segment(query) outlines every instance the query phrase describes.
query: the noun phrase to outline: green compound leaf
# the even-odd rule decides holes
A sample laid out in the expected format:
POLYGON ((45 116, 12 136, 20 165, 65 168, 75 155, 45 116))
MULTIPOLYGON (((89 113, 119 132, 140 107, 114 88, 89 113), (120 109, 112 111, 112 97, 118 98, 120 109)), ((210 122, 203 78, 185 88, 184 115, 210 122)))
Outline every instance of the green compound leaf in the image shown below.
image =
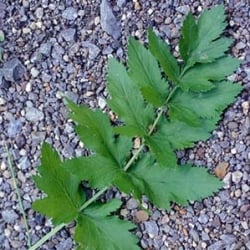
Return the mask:
POLYGON ((209 174, 205 168, 197 167, 193 167, 190 165, 185 165, 174 168, 163 168, 154 164, 153 158, 147 155, 140 160, 132 170, 122 176, 117 184, 118 188, 128 193, 131 192, 140 199, 142 195, 146 195, 157 207, 161 208, 170 209, 171 201, 181 205, 187 205, 188 201, 197 200, 210 196, 220 188, 222 187, 222 183, 215 177, 209 174))
POLYGON ((205 10, 201 15, 196 23, 192 15, 190 14, 186 17, 182 31, 182 37, 179 44, 180 50, 182 57, 186 63, 187 68, 191 67, 197 62, 202 63, 206 63, 211 62, 218 58, 222 57, 228 49, 232 42, 229 38, 219 38, 223 32, 226 26, 225 19, 224 9, 223 5, 219 5, 209 10, 205 10), (193 40, 191 35, 194 35, 193 40))
POLYGON ((115 138, 113 131, 113 127, 111 125, 108 117, 103 113, 99 110, 91 110, 85 106, 81 105, 77 105, 70 101, 66 104, 71 111, 71 118, 77 123, 76 130, 80 138, 86 145, 88 147, 93 150, 97 153, 112 160, 114 162, 120 166, 123 166, 124 162, 127 158, 132 145, 131 139, 124 137, 115 138))
POLYGON ((125 249, 138 250, 140 249, 137 245, 138 239, 131 233, 128 231, 135 228, 135 225, 127 221, 121 220, 115 216, 111 216, 110 213, 118 209, 121 205, 121 201, 117 200, 113 200, 105 204, 98 204, 92 205, 85 209, 80 215, 77 220, 77 224, 75 232, 75 239, 78 244, 78 250, 101 250, 105 249, 112 250, 123 250, 125 249))
POLYGON ((49 144, 44 143, 42 147, 42 152, 41 165, 38 169, 39 175, 33 177, 37 187, 45 192, 47 196, 41 200, 37 200, 33 203, 32 207, 37 211, 43 214, 52 219, 54 224, 66 223, 70 222, 78 216, 78 210, 84 201, 84 195, 80 191, 79 184, 80 186, 80 179, 75 175, 70 174, 69 172, 62 168, 62 162, 58 154, 53 150, 49 144))
POLYGON ((237 69, 239 65, 239 61, 238 59, 227 56, 228 57, 223 57, 219 59, 212 63, 203 64, 199 64, 194 67, 190 69, 184 74, 180 80, 180 85, 184 90, 201 91, 207 91, 213 88, 214 86, 213 80, 214 81, 218 81, 222 80, 227 76, 231 74, 237 69))
POLYGON ((125 126, 116 128, 116 131, 129 136, 145 136, 148 130, 148 126, 153 122, 154 116, 153 107, 149 104, 145 104, 144 100, 139 90, 134 82, 130 78, 124 66, 113 59, 110 59, 108 69, 108 90, 111 98, 108 102, 109 107, 113 109, 118 115, 121 120, 125 122, 125 126))
POLYGON ((151 53, 151 52, 144 47, 141 43, 130 37, 128 47, 128 56, 129 74, 132 80, 137 84, 141 91, 145 99, 152 104, 157 107, 162 106, 164 103, 168 93, 168 84, 162 77, 161 72, 156 59, 151 53))
MULTIPOLYGON (((161 39, 154 33, 152 29, 149 29, 148 31, 149 49, 154 56, 156 57, 164 71, 166 75, 171 81, 178 82, 179 71, 179 67, 177 61, 170 52, 170 49, 166 42, 165 42, 161 39)), ((151 72, 151 68, 150 71, 148 72, 151 72)))

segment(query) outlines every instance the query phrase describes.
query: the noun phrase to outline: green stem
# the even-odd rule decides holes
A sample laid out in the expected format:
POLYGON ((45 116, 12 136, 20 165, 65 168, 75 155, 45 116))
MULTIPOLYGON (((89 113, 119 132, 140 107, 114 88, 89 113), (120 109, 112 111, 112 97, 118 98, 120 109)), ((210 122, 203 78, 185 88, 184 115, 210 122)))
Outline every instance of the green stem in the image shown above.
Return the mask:
POLYGON ((103 188, 99 191, 92 197, 88 200, 80 207, 79 211, 81 211, 87 207, 92 203, 98 199, 109 187, 105 187, 103 188))
POLYGON ((5 146, 7 154, 7 158, 9 167, 13 181, 15 191, 17 195, 18 199, 18 201, 20 209, 23 219, 26 232, 27 238, 27 243, 30 248, 31 244, 31 239, 29 231, 29 227, 28 225, 26 216, 22 201, 21 194, 20 194, 17 182, 14 170, 12 160, 7 146, 5 143, 5 146))
POLYGON ((28 249, 31 250, 35 250, 41 246, 48 240, 64 227, 67 224, 62 223, 64 224, 61 224, 53 228, 51 231, 38 241, 32 246, 28 249))
POLYGON ((132 157, 130 159, 124 168, 124 172, 125 170, 126 172, 133 163, 139 155, 142 150, 143 150, 144 146, 143 142, 142 144, 132 157))
MULTIPOLYGON (((60 224, 52 230, 28 250, 35 250, 39 247, 51 237, 66 225, 64 224, 60 224)), ((99 191, 91 198, 87 201, 80 207, 79 211, 81 211, 97 200, 104 192, 108 190, 109 187, 104 187, 99 191)), ((145 145, 144 146, 144 141, 142 141, 142 144, 135 153, 130 159, 125 166, 124 169, 125 173, 128 170, 137 158, 143 149, 145 145)), ((157 125, 165 109, 161 108, 148 134, 149 137, 153 132, 157 125)), ((165 105, 168 103, 178 87, 179 86, 175 86, 169 94, 166 100, 165 105)))

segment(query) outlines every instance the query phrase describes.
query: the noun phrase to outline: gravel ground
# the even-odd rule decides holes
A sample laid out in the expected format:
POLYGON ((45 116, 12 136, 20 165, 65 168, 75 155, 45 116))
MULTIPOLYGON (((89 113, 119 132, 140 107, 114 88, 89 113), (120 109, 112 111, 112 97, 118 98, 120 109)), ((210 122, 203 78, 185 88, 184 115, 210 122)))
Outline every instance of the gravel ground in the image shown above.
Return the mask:
MULTIPOLYGON (((0 31, 5 34, 5 41, 0 44, 3 50, 0 74, 0 185, 0 249, 27 249, 24 224, 20 212, 11 177, 6 161, 5 143, 7 143, 13 158, 33 243, 51 230, 51 223, 31 209, 31 202, 41 195, 34 186, 31 177, 35 173, 39 159, 41 142, 45 139, 49 142, 65 157, 80 156, 84 150, 73 130, 72 124, 68 121, 67 112, 63 104, 60 93, 64 93, 77 102, 104 109, 106 105, 105 74, 108 56, 111 55, 124 61, 128 36, 133 35, 145 42, 145 29, 151 25, 163 37, 172 44, 176 45, 179 37, 179 29, 184 16, 190 10, 198 15, 205 8, 224 1, 203 0, 199 1, 189 0, 156 1, 142 0, 112 0, 108 6, 107 1, 95 0, 66 0, 62 1, 34 0, 8 0, 0 2, 0 31)), ((227 34, 236 40, 231 52, 243 61, 241 66, 231 78, 242 83, 244 90, 235 104, 228 109, 210 140, 198 144, 194 149, 178 153, 182 161, 188 161, 200 165, 205 165, 212 170, 216 168, 225 183, 224 189, 211 198, 196 202, 185 208, 174 206, 170 213, 155 208, 146 202, 142 203, 153 211, 150 217, 139 209, 136 201, 125 197, 121 214, 139 224, 136 233, 139 237, 142 249, 190 249, 227 250, 250 249, 249 227, 250 211, 249 195, 250 129, 249 107, 250 101, 250 42, 248 29, 250 8, 248 0, 225 0, 225 4, 229 23, 227 34)), ((73 249, 74 245, 71 235, 73 229, 69 226, 47 242, 41 249, 73 249)), ((113 195, 111 190, 107 195, 113 195)))

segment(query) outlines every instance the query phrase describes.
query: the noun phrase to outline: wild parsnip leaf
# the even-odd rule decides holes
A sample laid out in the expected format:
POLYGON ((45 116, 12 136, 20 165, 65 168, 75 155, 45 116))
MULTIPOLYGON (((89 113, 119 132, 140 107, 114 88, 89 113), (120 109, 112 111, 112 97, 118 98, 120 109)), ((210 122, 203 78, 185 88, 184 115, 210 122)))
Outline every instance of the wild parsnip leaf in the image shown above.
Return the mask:
POLYGON ((180 81, 180 85, 184 90, 201 91, 207 91, 213 88, 214 86, 213 80, 214 81, 218 81, 222 80, 227 76, 231 74, 238 68, 239 64, 239 60, 235 58, 229 57, 231 56, 228 56, 220 58, 219 59, 211 63, 203 64, 198 64, 194 67, 190 69, 181 77, 180 81))
POLYGON ((220 5, 209 10, 205 10, 197 21, 192 14, 188 14, 184 22, 179 47, 180 53, 184 62, 179 66, 176 59, 171 55, 169 46, 150 29, 148 32, 149 50, 133 38, 129 40, 128 71, 124 66, 113 59, 109 59, 108 72, 108 89, 110 96, 108 104, 123 122, 123 126, 117 127, 112 126, 107 115, 98 110, 91 110, 84 106, 79 106, 69 101, 67 105, 71 112, 71 118, 76 122, 76 129, 80 138, 93 153, 91 156, 61 161, 59 155, 45 143, 42 149, 42 162, 39 168, 39 175, 34 177, 37 187, 44 191, 47 196, 40 200, 34 202, 33 207, 38 211, 53 219, 54 224, 69 222, 76 219, 75 239, 78 244, 78 249, 109 250, 139 249, 136 238, 128 232, 135 227, 132 223, 120 220, 110 214, 121 206, 121 201, 113 200, 105 204, 96 203, 97 195, 92 197, 83 207, 85 196, 79 189, 81 181, 87 181, 92 188, 104 188, 99 194, 104 192, 108 186, 116 186, 120 191, 133 195, 139 199, 145 194, 154 205, 163 208, 170 209, 172 201, 181 205, 187 205, 189 200, 198 200, 211 195, 222 186, 221 182, 216 178, 208 173, 205 168, 195 167, 188 164, 179 166, 176 158, 175 151, 193 146, 195 142, 208 139, 220 119, 221 112, 232 102, 241 90, 241 86, 225 80, 239 65, 239 61, 225 54, 232 40, 221 36, 226 26, 223 6, 220 5), (132 150, 132 142, 135 135, 141 139, 142 144, 139 150, 132 150), (170 85, 167 80, 171 81, 170 85))
MULTIPOLYGON (((149 49, 154 56, 156 57, 164 71, 166 75, 170 80, 174 82, 178 82, 179 71, 179 67, 177 61, 173 56, 170 51, 170 49, 166 42, 165 42, 161 39, 154 33, 152 29, 149 29, 148 31, 149 49)), ((149 72, 153 69, 148 69, 151 70, 147 72, 149 72)))
POLYGON ((110 123, 109 119, 106 114, 103 113, 99 110, 92 110, 82 105, 77 105, 68 100, 67 105, 71 112, 70 117, 77 123, 76 130, 81 140, 85 143, 87 147, 93 150, 97 153, 101 155, 110 159, 119 166, 123 166, 124 162, 127 158, 129 154, 132 144, 131 139, 121 136, 116 138, 113 132, 113 128, 110 123))
POLYGON ((37 187, 45 192, 47 196, 45 198, 35 201, 32 206, 35 210, 45 215, 49 218, 52 218, 54 224, 68 223, 75 219, 78 215, 78 210, 84 201, 84 194, 80 190, 79 184, 81 180, 75 175, 70 174, 70 173, 61 167, 63 163, 60 158, 56 151, 53 150, 49 144, 44 143, 42 147, 42 152, 41 165, 38 169, 39 173, 40 174, 33 177, 37 187))
POLYGON ((224 9, 223 5, 219 5, 209 10, 205 10, 200 16, 196 25, 191 13, 186 17, 182 31, 182 37, 179 45, 181 54, 183 58, 186 63, 186 68, 192 67, 196 62, 202 63, 206 63, 211 62, 218 58, 222 57, 228 49, 232 42, 229 38, 220 38, 220 36, 223 32, 226 26, 224 9), (191 34, 195 35, 194 36, 193 41, 191 38, 191 34))
POLYGON ((154 159, 148 155, 142 158, 127 174, 122 176, 123 181, 117 182, 118 187, 125 192, 131 192, 139 198, 143 195, 146 195, 157 207, 161 208, 170 209, 171 201, 181 205, 187 205, 189 200, 198 200, 211 195, 220 188, 222 187, 222 183, 215 177, 209 174, 205 168, 199 167, 193 167, 190 165, 183 165, 176 168, 163 168, 154 163, 154 159))
POLYGON ((113 200, 105 204, 95 204, 90 206, 83 211, 80 215, 77 220, 77 224, 75 232, 75 239, 78 244, 78 250, 84 250, 88 249, 93 250, 102 250, 106 249, 111 250, 123 250, 125 249, 137 250, 141 249, 137 246, 137 241, 136 236, 129 232, 131 230, 135 228, 135 225, 130 222, 123 220, 121 220, 116 216, 109 215, 118 209, 121 205, 121 201, 117 200, 113 200))
POLYGON ((201 93, 197 93, 189 91, 190 92, 185 92, 181 90, 177 90, 175 94, 171 100, 171 103, 177 105, 181 105, 191 110, 196 113, 199 117, 206 118, 210 118, 214 117, 218 119, 221 113, 227 106, 235 101, 237 95, 241 92, 242 88, 239 84, 235 84, 231 82, 227 81, 218 82, 214 83, 215 87, 211 90, 207 92, 201 93))
POLYGON ((144 47, 141 43, 137 41, 133 38, 130 38, 128 45, 128 55, 129 75, 131 78, 131 80, 135 82, 141 90, 142 94, 147 101, 157 107, 162 106, 164 103, 169 92, 168 89, 168 84, 162 77, 161 72, 156 59, 151 53, 151 52, 144 47))
POLYGON ((152 122, 154 118, 154 114, 153 107, 149 104, 145 104, 144 100, 137 86, 130 78, 124 66, 115 60, 110 58, 108 66, 108 85, 107 87, 111 98, 108 102, 109 107, 113 109, 117 113, 119 117, 125 124, 125 126, 119 127, 115 131, 130 136, 145 136, 148 131, 148 127, 152 122))

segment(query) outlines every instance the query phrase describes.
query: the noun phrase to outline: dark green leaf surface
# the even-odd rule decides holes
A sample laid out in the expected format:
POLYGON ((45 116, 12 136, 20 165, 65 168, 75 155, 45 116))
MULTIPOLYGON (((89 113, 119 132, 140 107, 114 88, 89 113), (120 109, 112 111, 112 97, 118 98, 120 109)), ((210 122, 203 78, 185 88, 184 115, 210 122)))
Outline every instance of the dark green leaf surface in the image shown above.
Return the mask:
POLYGON ((125 137, 120 136, 120 137, 116 139, 114 138, 113 129, 110 123, 109 119, 106 114, 103 113, 99 110, 91 110, 85 106, 76 105, 72 102, 68 101, 67 105, 71 112, 71 118, 77 123, 76 130, 80 138, 86 145, 88 147, 93 150, 97 153, 101 155, 110 159, 117 164, 122 167, 126 159, 129 154, 132 144, 131 140, 125 137))
POLYGON ((222 187, 222 183, 216 178, 208 173, 206 169, 204 168, 193 167, 189 165, 185 165, 175 168, 163 168, 153 164, 153 159, 148 156, 144 156, 139 162, 136 167, 129 171, 127 179, 124 176, 124 181, 117 184, 119 188, 124 189, 125 193, 129 191, 140 197, 144 194, 157 206, 161 208, 170 209, 171 201, 181 205, 187 205, 189 200, 199 200, 212 194, 222 187), (121 187, 118 185, 122 183, 121 187))
MULTIPOLYGON (((179 67, 177 61, 170 52, 170 49, 166 42, 165 42, 161 39, 154 33, 152 29, 149 29, 148 32, 149 48, 152 54, 156 57, 159 62, 165 73, 169 79, 175 82, 178 82, 179 71, 179 67)), ((151 69, 149 69, 149 72, 151 72, 151 69)))
POLYGON ((177 161, 175 153, 169 143, 169 141, 162 137, 162 135, 159 130, 157 133, 152 136, 147 138, 145 142, 145 144, 149 146, 152 153, 156 159, 159 165, 159 166, 167 168, 172 168, 177 166, 177 161))
POLYGON ((80 250, 102 250, 106 249, 111 250, 123 250, 127 249, 132 250, 137 250, 141 249, 137 246, 137 241, 136 236, 129 232, 129 230, 134 229, 135 225, 130 222, 123 220, 118 219, 116 216, 111 216, 110 213, 118 209, 121 205, 121 201, 117 200, 113 200, 105 204, 98 204, 92 205, 84 210, 78 218, 75 233, 75 240, 79 245, 77 249, 80 250))
POLYGON ((140 88, 145 99, 152 104, 157 107, 162 106, 167 96, 168 92, 168 85, 166 81, 162 77, 160 69, 157 61, 150 51, 145 48, 141 43, 137 41, 133 38, 130 37, 128 47, 128 56, 129 74, 131 78, 138 86, 140 88), (150 89, 150 94, 148 93, 150 89))
POLYGON ((38 188, 42 190, 46 193, 47 197, 40 200, 35 201, 32 207, 37 211, 45 215, 49 218, 52 218, 54 224, 66 223, 70 222, 78 216, 78 210, 84 201, 84 197, 79 188, 80 180, 77 176, 71 174, 61 167, 62 163, 58 154, 51 148, 49 144, 44 143, 42 148, 42 152, 41 165, 38 169, 40 175, 34 176, 34 180, 38 188))
POLYGON ((185 19, 183 23, 182 30, 182 35, 179 44, 180 53, 184 61, 187 62, 187 61, 190 56, 192 52, 196 47, 198 45, 196 45, 198 38, 198 27, 196 23, 196 21, 194 17, 190 12, 185 19))
POLYGON ((198 127, 191 126, 186 123, 177 120, 171 121, 163 120, 161 125, 159 128, 159 132, 162 136, 162 140, 167 140, 170 144, 173 150, 180 149, 188 148, 194 146, 194 142, 207 139, 211 136, 210 132, 215 129, 217 121, 218 121, 218 117, 214 118, 204 119, 200 119, 200 126, 198 127))
POLYGON ((212 41, 218 38, 223 32, 226 27, 225 18, 225 13, 223 5, 219 5, 214 7, 209 10, 207 9, 203 11, 198 20, 198 38, 200 42, 200 44, 205 45, 209 44, 212 41))
POLYGON ((178 120, 188 124, 188 125, 196 127, 200 126, 200 120, 196 113, 192 111, 192 107, 190 108, 185 107, 178 103, 175 103, 171 102, 169 110, 169 116, 171 120, 178 120))
POLYGON ((122 170, 113 160, 99 155, 93 155, 95 156, 85 157, 81 157, 68 160, 63 163, 62 167, 68 171, 72 174, 79 177, 82 180, 89 181, 91 187, 96 188, 102 188, 113 184, 111 183, 122 170))
POLYGON ((230 104, 235 101, 235 97, 241 92, 242 88, 239 84, 235 84, 231 82, 227 81, 223 81, 215 83, 215 88, 209 91, 204 93, 184 92, 180 90, 176 91, 176 92, 171 101, 172 104, 182 105, 196 113, 199 117, 206 118, 210 118, 214 117, 219 119, 220 113, 230 104))
POLYGON ((111 98, 108 102, 108 105, 117 113, 119 117, 125 124, 124 128, 121 127, 119 131, 130 136, 142 136, 147 135, 148 127, 152 122, 154 118, 154 114, 152 106, 149 104, 146 105, 142 96, 139 90, 129 77, 127 72, 124 66, 113 59, 110 59, 108 69, 108 88, 111 98))
POLYGON ((193 66, 196 62, 205 63, 212 62, 216 59, 221 57, 228 49, 231 44, 231 40, 226 38, 220 38, 221 35, 226 27, 224 9, 223 5, 219 5, 208 10, 205 10, 201 15, 196 23, 192 15, 190 14, 186 17, 182 31, 182 37, 179 45, 181 54, 183 58, 186 63, 186 67, 189 68, 193 66), (193 35, 193 40, 191 36, 191 35, 193 35))
POLYGON ((238 59, 227 56, 228 57, 223 57, 219 59, 212 63, 202 64, 197 65, 186 72, 180 80, 180 85, 184 90, 201 91, 207 91, 213 88, 214 86, 213 81, 218 81, 222 80, 227 76, 231 74, 237 69, 239 65, 239 61, 238 59))

